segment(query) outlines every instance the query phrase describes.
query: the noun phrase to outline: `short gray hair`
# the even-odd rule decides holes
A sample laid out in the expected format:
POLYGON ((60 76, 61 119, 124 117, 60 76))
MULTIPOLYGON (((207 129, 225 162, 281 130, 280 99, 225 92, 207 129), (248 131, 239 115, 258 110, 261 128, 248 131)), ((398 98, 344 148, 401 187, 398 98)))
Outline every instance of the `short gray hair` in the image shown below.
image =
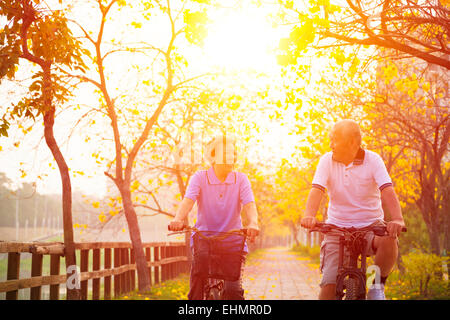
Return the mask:
POLYGON ((355 121, 351 119, 344 119, 335 123, 333 127, 333 132, 337 131, 341 133, 341 135, 347 139, 354 138, 355 138, 359 145, 360 143, 361 145, 362 137, 362 136, 359 124, 355 121))

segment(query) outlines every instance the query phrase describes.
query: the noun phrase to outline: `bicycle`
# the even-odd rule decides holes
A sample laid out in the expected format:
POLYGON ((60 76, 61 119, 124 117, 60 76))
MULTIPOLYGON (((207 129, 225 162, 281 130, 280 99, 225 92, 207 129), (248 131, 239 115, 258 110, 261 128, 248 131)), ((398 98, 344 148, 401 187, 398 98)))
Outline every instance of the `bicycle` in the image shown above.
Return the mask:
POLYGON ((182 230, 168 234, 171 235, 189 232, 195 232, 193 237, 194 251, 193 264, 192 271, 195 275, 199 275, 205 279, 204 283, 203 300, 223 300, 225 281, 237 281, 240 277, 242 264, 244 260, 244 251, 247 235, 247 229, 231 230, 227 232, 209 231, 201 231, 192 227, 185 226, 182 230))
MULTIPOLYGON (((338 271, 336 282, 336 300, 342 300, 345 296, 345 300, 366 300, 366 288, 367 254, 366 250, 367 246, 367 241, 364 236, 371 231, 378 236, 387 236, 387 230, 385 226, 370 226, 362 228, 342 228, 331 224, 321 223, 317 223, 309 232, 321 232, 325 234, 339 235, 339 248, 338 271), (358 266, 358 259, 361 264, 358 266)), ((406 226, 402 230, 402 232, 407 232, 406 226)))

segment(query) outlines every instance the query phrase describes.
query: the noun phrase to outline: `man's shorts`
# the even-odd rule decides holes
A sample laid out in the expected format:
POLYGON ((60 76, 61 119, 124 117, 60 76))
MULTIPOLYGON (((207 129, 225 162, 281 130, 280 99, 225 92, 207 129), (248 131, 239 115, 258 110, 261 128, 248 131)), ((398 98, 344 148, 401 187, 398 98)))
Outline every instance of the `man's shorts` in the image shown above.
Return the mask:
MULTIPOLYGON (((328 235, 326 233, 324 239, 321 244, 320 257, 320 270, 323 274, 322 279, 320 286, 322 287, 329 284, 336 284, 336 280, 338 271, 339 253, 339 236, 335 235, 328 235)), ((367 243, 366 250, 367 256, 374 255, 376 252, 373 246, 373 241, 375 236, 373 232, 367 232, 365 236, 367 243)), ((386 226, 386 223, 381 220, 373 223, 371 226, 380 225, 386 226)))

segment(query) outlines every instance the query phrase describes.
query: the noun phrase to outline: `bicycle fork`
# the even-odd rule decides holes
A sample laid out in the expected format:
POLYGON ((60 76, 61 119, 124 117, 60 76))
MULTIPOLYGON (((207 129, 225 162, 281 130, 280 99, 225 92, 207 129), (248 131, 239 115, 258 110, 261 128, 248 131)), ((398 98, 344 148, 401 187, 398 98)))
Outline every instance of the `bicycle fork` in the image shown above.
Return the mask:
POLYGON ((366 289, 366 277, 365 273, 366 269, 366 254, 365 249, 366 243, 366 239, 359 239, 358 243, 361 245, 361 248, 354 248, 351 239, 347 239, 345 236, 341 236, 339 240, 339 249, 338 274, 336 288, 336 296, 340 301, 344 295, 344 288, 346 291, 345 296, 350 299, 365 299, 366 289), (349 255, 346 263, 344 263, 345 255, 344 248, 349 248, 347 254, 349 255), (358 269, 358 258, 361 253, 361 267, 358 269), (347 278, 346 284, 343 282, 347 278))

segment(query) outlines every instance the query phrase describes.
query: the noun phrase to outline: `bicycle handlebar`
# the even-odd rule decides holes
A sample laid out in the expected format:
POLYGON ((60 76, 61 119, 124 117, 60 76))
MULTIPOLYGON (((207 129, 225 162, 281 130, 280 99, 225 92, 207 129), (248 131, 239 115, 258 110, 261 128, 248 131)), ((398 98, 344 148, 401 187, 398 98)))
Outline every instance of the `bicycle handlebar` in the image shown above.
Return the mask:
MULTIPOLYGON (((245 228, 239 229, 235 229, 224 232, 214 231, 206 231, 198 230, 197 228, 188 226, 189 225, 183 225, 182 229, 180 230, 173 230, 168 224, 168 230, 175 232, 171 234, 180 233, 191 231, 202 233, 203 232, 214 232, 222 235, 225 234, 242 234, 243 236, 247 236, 247 229, 245 228)), ((212 236, 207 238, 210 238, 221 237, 219 236, 221 235, 217 236, 212 236)))
MULTIPOLYGON (((317 223, 314 227, 310 229, 310 232, 319 232, 328 233, 332 231, 339 231, 347 233, 370 231, 373 231, 376 235, 380 236, 384 236, 387 235, 387 231, 386 226, 371 226, 360 228, 356 228, 352 227, 348 228, 340 227, 330 224, 322 223, 317 223)), ((407 232, 407 228, 403 227, 401 231, 403 232, 407 232)))

